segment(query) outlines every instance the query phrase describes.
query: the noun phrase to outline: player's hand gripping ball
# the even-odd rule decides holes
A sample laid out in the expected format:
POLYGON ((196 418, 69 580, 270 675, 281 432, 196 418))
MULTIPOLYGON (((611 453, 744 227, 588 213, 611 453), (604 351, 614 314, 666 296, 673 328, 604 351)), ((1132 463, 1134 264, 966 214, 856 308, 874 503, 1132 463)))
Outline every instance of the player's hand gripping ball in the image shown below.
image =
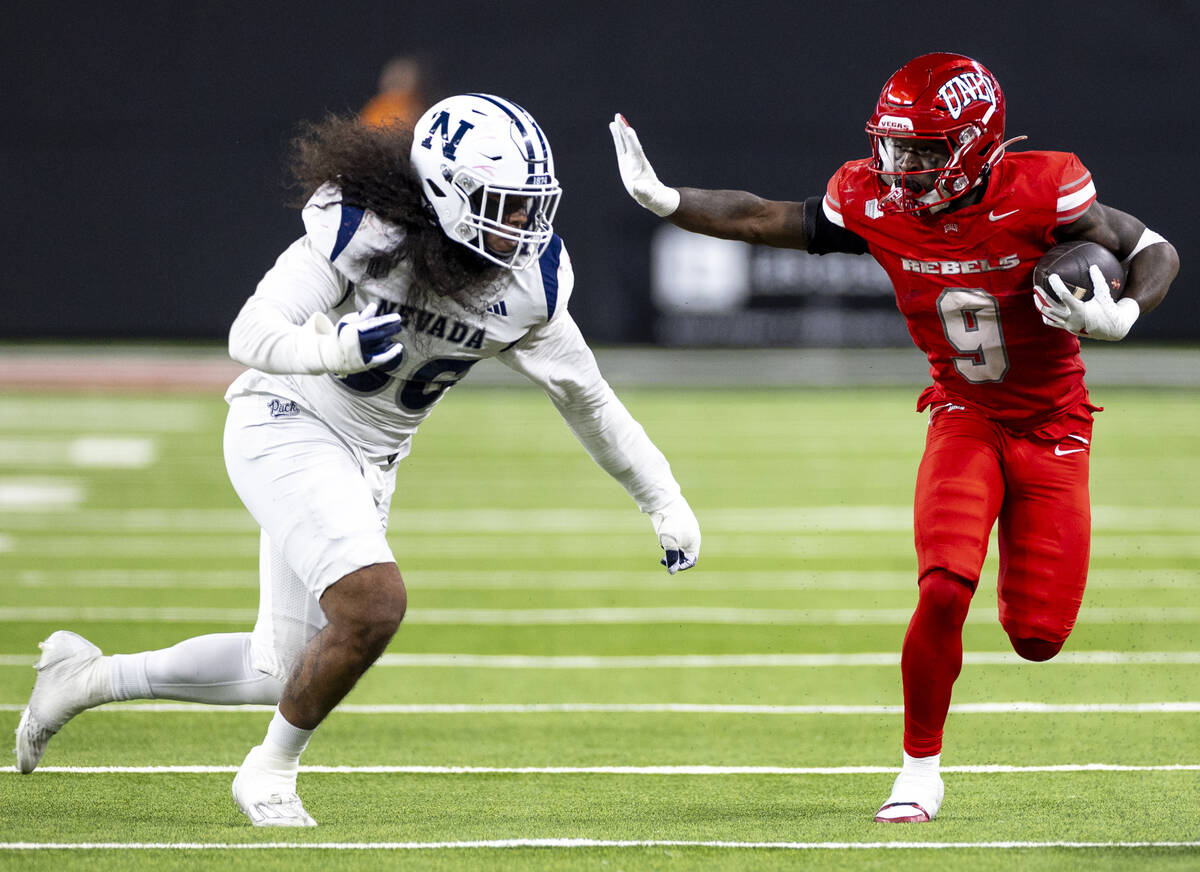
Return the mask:
POLYGON ((1089 266, 1094 264, 1101 268, 1113 301, 1120 299, 1125 284, 1125 271, 1115 255, 1105 247, 1091 241, 1072 241, 1053 247, 1039 260, 1034 270, 1033 283, 1037 288, 1047 288, 1050 274, 1057 274, 1068 290, 1080 301, 1087 301, 1093 298, 1093 281, 1089 274, 1089 266))
POLYGON ((1140 314, 1140 305, 1135 299, 1124 296, 1125 275, 1123 269, 1112 253, 1096 243, 1079 241, 1054 247, 1036 264, 1034 272, 1033 302, 1046 325, 1095 340, 1118 341, 1125 337, 1140 314))

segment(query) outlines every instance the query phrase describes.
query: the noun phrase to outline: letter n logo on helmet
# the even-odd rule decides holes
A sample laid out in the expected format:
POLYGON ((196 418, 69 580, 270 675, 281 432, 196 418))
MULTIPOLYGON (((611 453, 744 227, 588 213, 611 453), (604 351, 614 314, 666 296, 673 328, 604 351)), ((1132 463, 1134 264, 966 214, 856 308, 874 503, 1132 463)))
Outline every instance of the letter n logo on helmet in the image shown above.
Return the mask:
POLYGON ((450 115, 444 109, 435 116, 427 135, 420 143, 423 148, 432 149, 432 139, 439 132, 442 140, 442 154, 448 160, 454 160, 457 148, 466 132, 476 126, 465 120, 460 120, 453 136, 449 133, 450 115))

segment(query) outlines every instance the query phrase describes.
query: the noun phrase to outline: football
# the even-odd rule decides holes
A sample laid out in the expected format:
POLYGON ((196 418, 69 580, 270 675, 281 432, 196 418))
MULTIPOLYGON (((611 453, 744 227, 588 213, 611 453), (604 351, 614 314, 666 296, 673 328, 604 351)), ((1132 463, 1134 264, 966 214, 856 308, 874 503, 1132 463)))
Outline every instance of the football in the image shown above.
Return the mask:
POLYGON ((1043 288, 1047 287, 1050 274, 1058 274, 1061 280, 1078 300, 1087 301, 1093 297, 1093 287, 1088 268, 1093 264, 1099 266, 1108 283, 1112 299, 1117 300, 1122 296, 1125 279, 1125 272, 1121 264, 1110 250, 1096 243, 1088 241, 1071 241, 1051 248, 1036 264, 1034 272, 1034 285, 1043 288))

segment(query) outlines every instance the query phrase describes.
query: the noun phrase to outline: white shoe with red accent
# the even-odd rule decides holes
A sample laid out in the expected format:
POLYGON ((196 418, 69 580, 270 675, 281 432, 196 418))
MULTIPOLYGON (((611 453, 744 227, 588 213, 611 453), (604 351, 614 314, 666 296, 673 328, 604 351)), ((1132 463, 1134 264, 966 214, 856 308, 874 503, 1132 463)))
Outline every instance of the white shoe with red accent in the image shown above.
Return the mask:
POLYGON ((939 811, 944 794, 944 785, 937 768, 932 768, 927 771, 916 771, 906 766, 897 776, 890 796, 877 812, 874 821, 885 823, 921 823, 931 821, 939 811))

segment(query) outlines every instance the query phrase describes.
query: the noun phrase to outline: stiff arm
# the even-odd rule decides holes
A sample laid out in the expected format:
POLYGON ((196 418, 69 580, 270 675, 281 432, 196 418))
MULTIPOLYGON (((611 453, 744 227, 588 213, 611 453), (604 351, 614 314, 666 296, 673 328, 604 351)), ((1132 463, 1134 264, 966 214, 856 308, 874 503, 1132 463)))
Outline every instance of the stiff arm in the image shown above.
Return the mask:
POLYGON ((645 154, 635 131, 619 113, 610 124, 622 180, 628 192, 639 204, 685 230, 715 237, 785 248, 809 250, 809 235, 805 228, 806 206, 804 202, 767 200, 745 191, 670 188, 659 181, 645 154))

